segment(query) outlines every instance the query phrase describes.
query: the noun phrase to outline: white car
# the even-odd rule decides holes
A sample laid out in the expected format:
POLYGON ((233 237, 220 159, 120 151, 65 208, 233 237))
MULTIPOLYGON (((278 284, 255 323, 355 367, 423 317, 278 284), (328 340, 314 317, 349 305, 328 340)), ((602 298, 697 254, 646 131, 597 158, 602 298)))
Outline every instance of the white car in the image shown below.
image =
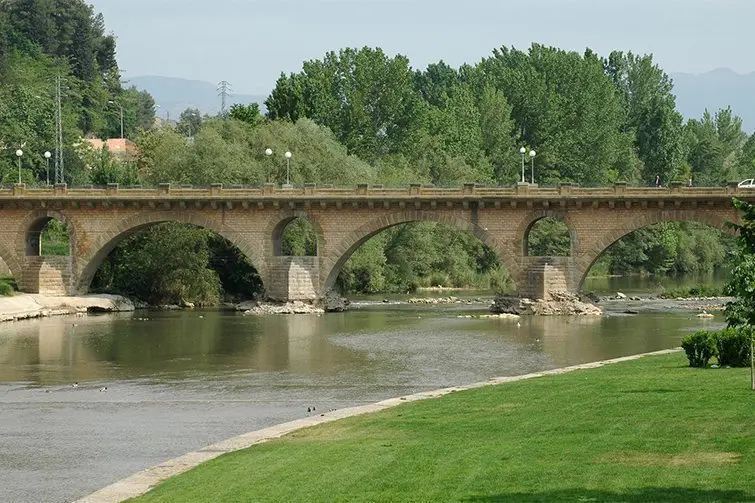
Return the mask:
POLYGON ((748 179, 741 181, 738 185, 738 187, 743 188, 755 188, 755 179, 748 179))

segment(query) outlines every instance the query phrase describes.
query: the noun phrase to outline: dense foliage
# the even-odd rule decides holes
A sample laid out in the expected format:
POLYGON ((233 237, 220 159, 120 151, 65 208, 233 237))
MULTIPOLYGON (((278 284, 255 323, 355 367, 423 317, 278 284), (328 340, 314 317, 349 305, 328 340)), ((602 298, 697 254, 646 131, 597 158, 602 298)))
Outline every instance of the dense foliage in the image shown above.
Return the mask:
MULTIPOLYGON (((0 0, 0 186, 16 182, 15 148, 23 147, 22 178, 28 184, 45 184, 46 167, 42 152, 54 149, 54 77, 63 76, 63 112, 66 176, 68 184, 244 184, 283 183, 286 179, 285 151, 292 151, 291 183, 315 182, 347 186, 362 182, 401 186, 413 181, 451 187, 467 182, 507 186, 521 179, 520 146, 538 153, 526 173, 541 184, 574 183, 597 186, 621 180, 640 185, 692 178, 696 184, 719 184, 749 175, 755 165, 755 137, 744 134, 740 119, 728 108, 685 123, 676 108, 671 79, 647 55, 613 52, 604 59, 589 49, 582 54, 534 44, 526 51, 501 46, 476 64, 453 68, 442 61, 414 70, 405 56, 389 56, 379 48, 346 48, 303 63, 301 71, 281 76, 265 104, 268 116, 262 117, 258 105, 233 105, 224 117, 206 117, 198 109, 187 109, 176 124, 155 124, 153 99, 146 93, 122 87, 116 56, 115 36, 105 33, 104 19, 82 0, 0 0), (138 144, 139 157, 124 161, 106 151, 82 147, 81 137, 89 135, 105 138, 119 136, 122 108, 124 135, 138 144)), ((212 301, 222 293, 244 296, 261 287, 251 265, 218 236, 174 224, 159 228, 176 238, 169 243, 153 230, 127 240, 108 258, 94 285, 156 300, 212 301), (184 258, 174 266, 197 268, 184 276, 166 267, 150 269, 145 252, 162 256, 167 249, 184 258), (152 275, 141 284, 137 273, 152 275)), ((509 288, 508 276, 490 251, 473 237, 435 224, 402 224, 375 236, 352 256, 337 283, 342 290, 364 292, 405 291, 428 285, 509 288)), ((659 274, 704 271, 720 266, 732 244, 718 232, 692 223, 664 223, 629 234, 598 260, 602 272, 659 274)), ((531 255, 569 254, 569 235, 558 221, 545 220, 534 227, 528 239, 531 255)), ((284 252, 299 255, 316 254, 316 239, 306 221, 297 220, 285 230, 284 252)))

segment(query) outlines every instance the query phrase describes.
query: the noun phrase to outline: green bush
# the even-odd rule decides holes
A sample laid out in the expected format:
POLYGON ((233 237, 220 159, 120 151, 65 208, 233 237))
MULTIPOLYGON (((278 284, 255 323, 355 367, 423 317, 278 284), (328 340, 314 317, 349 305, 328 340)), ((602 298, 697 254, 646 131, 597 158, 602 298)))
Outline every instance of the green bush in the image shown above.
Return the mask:
POLYGON ((679 298, 702 297, 719 297, 723 295, 723 289, 718 287, 702 284, 686 288, 679 288, 669 289, 664 292, 662 296, 670 299, 679 298))
POLYGON ((715 333, 715 338, 717 357, 719 364, 735 367, 746 367, 750 365, 750 342, 752 335, 752 330, 747 328, 738 327, 736 328, 728 328, 715 333))
POLYGON ((505 268, 500 266, 490 273, 489 284, 490 288, 496 296, 501 296, 509 293, 513 291, 514 285, 508 272, 505 268))
POLYGON ((13 294, 14 290, 12 286, 4 281, 0 281, 0 296, 10 296, 13 294))
POLYGON ((690 367, 707 367, 709 359, 716 354, 716 344, 713 332, 702 330, 685 337, 681 344, 689 360, 690 367))

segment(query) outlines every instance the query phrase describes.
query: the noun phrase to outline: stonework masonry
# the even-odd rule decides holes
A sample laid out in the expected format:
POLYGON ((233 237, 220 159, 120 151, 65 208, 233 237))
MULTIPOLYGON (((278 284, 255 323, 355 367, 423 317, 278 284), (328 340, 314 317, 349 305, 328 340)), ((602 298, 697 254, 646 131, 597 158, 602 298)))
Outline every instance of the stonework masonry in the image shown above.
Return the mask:
POLYGON ((565 289, 576 293, 591 265, 611 244, 632 231, 663 221, 696 221, 731 233, 725 222, 740 222, 740 215, 731 203, 734 197, 755 203, 755 191, 732 186, 712 188, 700 187, 637 188, 618 183, 612 187, 581 188, 565 184, 557 188, 541 188, 521 184, 514 188, 485 188, 466 183, 462 188, 444 189, 414 184, 402 189, 388 189, 378 185, 360 185, 355 189, 311 185, 284 189, 269 185, 257 188, 224 187, 218 184, 200 188, 177 187, 164 184, 154 188, 122 188, 113 183, 104 188, 67 188, 64 184, 48 188, 28 188, 22 185, 0 190, 0 258, 18 281, 21 289, 29 293, 85 294, 97 269, 108 254, 126 237, 161 222, 181 222, 200 226, 223 236, 240 249, 257 269, 270 297, 282 300, 314 300, 334 285, 341 268, 355 250, 376 233, 397 224, 416 221, 438 222, 473 234, 495 252, 524 296, 547 297, 549 291, 565 289), (527 255, 527 235, 534 222, 550 216, 565 222, 572 240, 570 257, 533 257, 527 255), (310 221, 318 237, 316 257, 286 257, 281 255, 281 236, 287 224, 299 216, 310 221), (69 257, 39 257, 39 232, 53 217, 67 224, 71 249, 69 257))

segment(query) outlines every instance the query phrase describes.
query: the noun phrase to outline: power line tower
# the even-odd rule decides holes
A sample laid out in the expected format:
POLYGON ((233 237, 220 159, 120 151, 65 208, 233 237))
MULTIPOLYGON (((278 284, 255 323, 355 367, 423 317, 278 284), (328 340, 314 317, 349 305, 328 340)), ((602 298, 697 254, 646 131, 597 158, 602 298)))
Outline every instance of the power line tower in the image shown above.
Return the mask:
POLYGON ((56 78, 56 105, 55 112, 56 134, 55 161, 54 160, 55 172, 55 183, 64 183, 64 168, 63 135, 63 127, 62 114, 61 97, 62 99, 61 84, 62 79, 59 74, 56 78))
POLYGON ((225 117, 227 112, 226 107, 228 98, 231 94, 233 90, 231 84, 224 80, 220 82, 219 81, 217 90, 218 94, 221 98, 221 107, 220 116, 225 117))

